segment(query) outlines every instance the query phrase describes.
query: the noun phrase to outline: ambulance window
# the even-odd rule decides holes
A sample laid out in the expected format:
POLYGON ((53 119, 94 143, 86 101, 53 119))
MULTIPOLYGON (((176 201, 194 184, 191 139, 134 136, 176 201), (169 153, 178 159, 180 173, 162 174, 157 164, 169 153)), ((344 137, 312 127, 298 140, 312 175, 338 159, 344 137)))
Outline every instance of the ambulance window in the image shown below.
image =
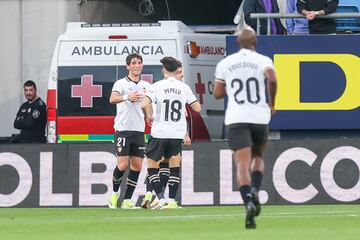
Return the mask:
POLYGON ((64 66, 58 68, 58 116, 114 116, 116 111, 115 105, 109 104, 109 99, 113 85, 116 80, 116 73, 117 69, 116 66, 64 66))
MULTIPOLYGON (((149 83, 153 83, 163 79, 163 77, 161 71, 161 66, 159 65, 144 65, 142 73, 142 80, 148 81, 149 83)), ((128 72, 125 66, 119 66, 118 69, 118 79, 122 78, 126 76, 127 76, 128 72)))

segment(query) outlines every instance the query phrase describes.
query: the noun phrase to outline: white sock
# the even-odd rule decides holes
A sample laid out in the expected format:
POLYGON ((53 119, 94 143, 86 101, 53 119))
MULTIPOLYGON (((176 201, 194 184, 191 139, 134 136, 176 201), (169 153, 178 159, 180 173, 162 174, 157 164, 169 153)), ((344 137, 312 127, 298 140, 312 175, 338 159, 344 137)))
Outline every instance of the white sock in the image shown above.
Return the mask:
POLYGON ((168 201, 168 203, 175 203, 175 199, 169 198, 168 201))

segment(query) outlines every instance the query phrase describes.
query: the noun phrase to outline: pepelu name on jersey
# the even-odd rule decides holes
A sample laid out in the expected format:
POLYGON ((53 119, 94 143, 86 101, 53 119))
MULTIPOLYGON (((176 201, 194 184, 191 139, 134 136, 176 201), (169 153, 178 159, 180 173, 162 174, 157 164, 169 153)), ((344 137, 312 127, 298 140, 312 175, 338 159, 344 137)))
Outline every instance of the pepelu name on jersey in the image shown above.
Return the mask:
POLYGON ((89 55, 89 56, 96 55, 96 56, 101 55, 126 55, 135 53, 143 55, 164 55, 164 52, 161 46, 126 46, 122 47, 114 46, 84 46, 78 47, 80 46, 75 46, 72 51, 72 56, 76 55, 80 56, 84 56, 89 55))
POLYGON ((240 68, 250 68, 256 70, 258 69, 258 65, 254 63, 246 62, 240 62, 235 64, 234 64, 229 67, 229 71, 231 72, 235 71, 240 68))
POLYGON ((168 89, 164 89, 164 93, 166 94, 173 93, 181 95, 179 94, 181 94, 181 90, 174 88, 166 88, 168 89))

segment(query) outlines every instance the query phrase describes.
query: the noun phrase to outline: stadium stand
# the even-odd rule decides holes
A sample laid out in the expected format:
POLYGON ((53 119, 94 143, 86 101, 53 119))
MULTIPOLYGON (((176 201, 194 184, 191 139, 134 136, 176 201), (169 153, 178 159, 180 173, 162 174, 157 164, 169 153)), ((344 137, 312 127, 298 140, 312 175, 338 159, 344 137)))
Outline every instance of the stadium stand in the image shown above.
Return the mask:
MULTIPOLYGON (((340 19, 336 19, 337 31, 338 32, 352 33, 356 32, 360 32, 360 19, 358 18, 338 18, 340 19)), ((358 0, 340 0, 339 3, 337 11, 339 13, 356 13, 360 12, 360 1, 358 0)))

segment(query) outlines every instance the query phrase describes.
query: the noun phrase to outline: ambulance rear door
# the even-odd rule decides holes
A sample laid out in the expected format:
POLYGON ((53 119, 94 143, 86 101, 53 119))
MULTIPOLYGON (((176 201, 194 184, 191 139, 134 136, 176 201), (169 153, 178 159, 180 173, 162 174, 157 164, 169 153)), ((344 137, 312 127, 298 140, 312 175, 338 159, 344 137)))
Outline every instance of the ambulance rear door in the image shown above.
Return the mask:
POLYGON ((225 55, 225 35, 221 34, 206 34, 194 33, 194 34, 185 34, 182 39, 182 56, 185 72, 185 81, 192 89, 199 101, 202 107, 200 117, 194 117, 192 125, 197 127, 192 127, 192 131, 195 132, 198 139, 193 139, 196 140, 219 139, 223 138, 224 109, 224 100, 215 100, 213 94, 215 69, 217 64, 225 55))

